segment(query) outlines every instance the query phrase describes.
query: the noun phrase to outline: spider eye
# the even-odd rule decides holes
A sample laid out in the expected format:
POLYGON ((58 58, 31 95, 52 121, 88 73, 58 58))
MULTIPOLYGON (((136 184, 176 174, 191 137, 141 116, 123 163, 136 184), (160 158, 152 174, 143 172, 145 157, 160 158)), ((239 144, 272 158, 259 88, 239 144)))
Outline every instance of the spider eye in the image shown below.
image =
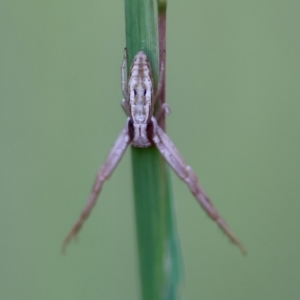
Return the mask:
POLYGON ((136 96, 137 92, 135 88, 134 91, 134 96, 136 96))
POLYGON ((144 89, 144 96, 146 96, 147 91, 148 90, 144 89))

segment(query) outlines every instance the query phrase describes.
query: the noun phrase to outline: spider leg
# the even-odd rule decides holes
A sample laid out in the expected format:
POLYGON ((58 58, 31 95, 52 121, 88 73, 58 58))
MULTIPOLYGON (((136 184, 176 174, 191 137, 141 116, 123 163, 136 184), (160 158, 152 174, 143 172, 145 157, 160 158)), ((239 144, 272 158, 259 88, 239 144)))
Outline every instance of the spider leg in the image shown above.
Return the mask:
POLYGON ((170 114, 170 108, 168 104, 167 103, 163 103, 158 109, 155 114, 155 117, 158 122, 159 122, 159 120, 163 117, 168 116, 166 115, 170 114))
POLYGON ((157 100, 160 96, 162 90, 163 84, 165 73, 165 51, 164 51, 162 59, 160 63, 160 68, 159 77, 158 81, 157 88, 154 99, 154 104, 155 104, 157 100))
POLYGON ((187 184, 190 190, 201 206, 210 218, 216 222, 221 229, 228 237, 233 243, 237 245, 243 254, 246 254, 246 250, 238 239, 236 238, 217 211, 210 200, 204 192, 199 184, 196 176, 192 169, 186 164, 178 151, 172 142, 162 129, 156 124, 156 129, 154 133, 153 141, 162 155, 178 176, 182 180, 187 184))
MULTIPOLYGON (((156 103, 159 99, 161 95, 165 74, 165 50, 163 56, 163 57, 160 63, 160 68, 159 75, 156 92, 155 93, 152 104, 152 112, 154 108, 156 103)), ((157 104, 158 110, 158 111, 161 111, 161 100, 158 106, 157 104)), ((161 112, 157 113, 156 114, 156 115, 159 114, 159 118, 163 116, 162 115, 161 112)), ((165 108, 162 109, 165 110, 165 108)))
POLYGON ((127 117, 131 116, 130 115, 130 109, 127 101, 125 100, 127 99, 122 99, 121 104, 123 110, 127 117))
POLYGON ((124 54, 123 61, 121 67, 121 87, 123 95, 126 101, 128 100, 127 82, 126 64, 127 56, 127 50, 128 49, 124 48, 124 54))
POLYGON ((129 138, 126 125, 118 137, 108 155, 104 163, 100 168, 97 174, 89 197, 79 217, 64 240, 62 246, 62 252, 65 252, 66 247, 69 243, 77 234, 81 228, 84 222, 88 217, 94 206, 97 200, 99 194, 102 188, 104 181, 108 179, 122 157, 129 143, 129 138))

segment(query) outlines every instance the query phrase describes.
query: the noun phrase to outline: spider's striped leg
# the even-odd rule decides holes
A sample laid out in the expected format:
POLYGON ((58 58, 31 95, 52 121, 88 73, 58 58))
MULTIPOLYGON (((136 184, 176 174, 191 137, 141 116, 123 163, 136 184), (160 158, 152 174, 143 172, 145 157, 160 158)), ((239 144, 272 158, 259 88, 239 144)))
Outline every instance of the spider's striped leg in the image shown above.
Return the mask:
POLYGON ((178 151, 170 139, 157 124, 155 127, 153 141, 162 155, 178 176, 182 180, 187 184, 190 190, 201 206, 211 219, 215 221, 232 242, 238 246, 243 254, 245 254, 246 250, 237 238, 236 238, 217 211, 210 200, 199 185, 197 178, 190 166, 186 165, 183 159, 178 151))
POLYGON ((90 194, 85 206, 82 211, 79 217, 64 240, 62 246, 62 251, 64 252, 66 247, 71 240, 75 237, 81 228, 84 222, 88 217, 94 206, 96 202, 103 185, 104 181, 108 179, 117 165, 124 153, 129 143, 129 138, 126 123, 126 125, 118 137, 109 153, 109 154, 104 163, 100 168, 96 176, 95 181, 90 194))

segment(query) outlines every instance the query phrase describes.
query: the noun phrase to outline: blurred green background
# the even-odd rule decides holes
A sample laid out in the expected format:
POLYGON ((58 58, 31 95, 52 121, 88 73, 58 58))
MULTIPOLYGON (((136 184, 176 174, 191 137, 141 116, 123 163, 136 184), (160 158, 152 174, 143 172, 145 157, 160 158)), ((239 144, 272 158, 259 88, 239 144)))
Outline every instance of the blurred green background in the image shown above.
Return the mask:
MULTIPOLYGON (((133 207, 130 156, 128 151, 101 194, 101 198, 79 236, 80 241, 69 246, 66 256, 60 254, 61 243, 85 203, 96 172, 125 122, 121 108, 120 69, 125 41, 123 1, 39 1, 1 0, 0 5, 0 204, 0 299, 139 299, 139 288, 133 207)), ((300 1, 169 1, 167 32, 167 101, 173 110, 167 121, 168 134, 197 174, 203 186, 233 231, 244 242, 249 254, 244 258, 201 210, 184 184, 172 175, 177 222, 183 259, 184 279, 181 288, 182 300, 211 299, 300 299, 299 184, 300 170, 300 1)))

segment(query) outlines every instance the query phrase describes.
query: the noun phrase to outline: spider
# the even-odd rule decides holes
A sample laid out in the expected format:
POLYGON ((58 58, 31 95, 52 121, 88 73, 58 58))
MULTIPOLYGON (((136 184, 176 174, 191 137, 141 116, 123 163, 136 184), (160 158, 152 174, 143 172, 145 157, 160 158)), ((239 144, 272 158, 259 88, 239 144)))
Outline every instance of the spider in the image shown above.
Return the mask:
POLYGON ((193 195, 210 218, 215 221, 232 242, 238 246, 244 255, 247 251, 233 234, 200 186, 196 176, 191 167, 186 164, 178 151, 170 139, 158 124, 157 120, 169 113, 169 108, 167 104, 161 104, 154 116, 154 107, 160 96, 162 89, 163 76, 165 69, 164 65, 165 55, 162 60, 161 64, 156 92, 154 90, 154 84, 150 62, 144 52, 140 51, 135 55, 130 68, 129 78, 127 81, 126 60, 126 48, 124 54, 124 59, 121 68, 121 85, 124 98, 120 103, 127 117, 126 124, 117 138, 104 163, 100 168, 97 174, 88 200, 79 217, 66 237, 63 242, 62 248, 64 252, 67 245, 77 234, 92 210, 102 189, 103 184, 110 176, 116 167, 129 145, 142 148, 149 147, 154 145, 181 180, 185 182, 193 195))

